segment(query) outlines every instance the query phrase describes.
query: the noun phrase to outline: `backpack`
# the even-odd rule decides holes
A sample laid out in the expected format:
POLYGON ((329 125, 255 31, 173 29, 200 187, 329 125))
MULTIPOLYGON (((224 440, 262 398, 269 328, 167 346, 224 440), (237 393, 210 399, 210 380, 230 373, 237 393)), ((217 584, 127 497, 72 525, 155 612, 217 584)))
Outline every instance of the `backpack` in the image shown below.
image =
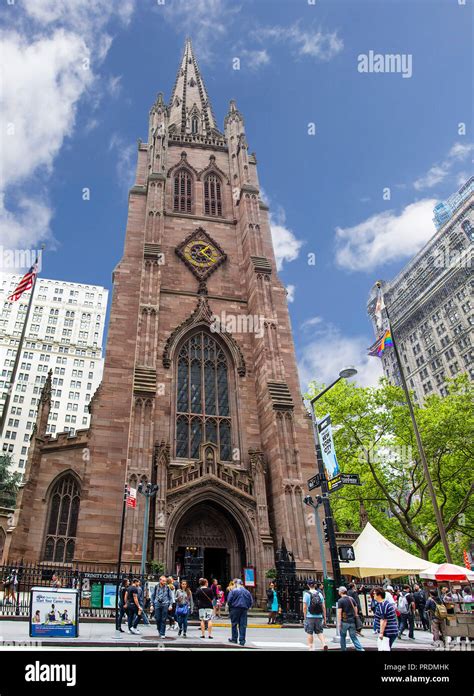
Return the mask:
POLYGON ((314 592, 310 592, 310 601, 308 609, 309 613, 313 615, 323 614, 323 609, 322 598, 320 592, 316 591, 314 592))
POLYGON ((440 604, 436 603, 435 616, 438 620, 446 620, 448 615, 446 606, 444 604, 440 603, 440 604))
POLYGON ((408 602, 405 595, 400 595, 400 596, 398 600, 398 610, 399 610, 401 614, 407 614, 409 613, 409 609, 408 602))

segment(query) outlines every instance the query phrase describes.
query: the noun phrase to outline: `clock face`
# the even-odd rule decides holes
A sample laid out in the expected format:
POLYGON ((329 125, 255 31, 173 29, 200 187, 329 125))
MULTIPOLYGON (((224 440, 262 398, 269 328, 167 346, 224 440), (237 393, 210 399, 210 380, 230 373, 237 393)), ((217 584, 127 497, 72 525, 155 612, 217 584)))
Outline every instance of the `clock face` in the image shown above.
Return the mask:
POLYGON ((184 247, 183 252, 185 257, 194 267, 205 269, 213 267, 219 259, 220 255, 218 251, 213 244, 203 240, 192 240, 184 247))
POLYGON ((221 265, 226 261, 227 257, 225 253, 218 243, 212 239, 208 233, 202 228, 198 228, 192 233, 175 248, 175 253, 183 260, 194 275, 198 278, 200 282, 204 281, 221 265))

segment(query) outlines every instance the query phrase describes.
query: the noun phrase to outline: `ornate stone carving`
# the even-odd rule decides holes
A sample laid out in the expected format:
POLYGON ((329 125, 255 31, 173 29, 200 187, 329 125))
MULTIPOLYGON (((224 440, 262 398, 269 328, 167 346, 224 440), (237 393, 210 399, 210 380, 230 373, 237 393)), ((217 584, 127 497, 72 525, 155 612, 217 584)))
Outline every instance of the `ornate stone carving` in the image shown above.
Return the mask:
MULTIPOLYGON (((166 341, 162 358, 162 363, 165 368, 169 369, 171 365, 171 357, 173 348, 183 335, 194 326, 202 324, 210 326, 213 320, 213 314, 206 295, 202 293, 199 298, 195 309, 190 316, 174 329, 166 341)), ((219 334, 230 351, 236 363, 239 376, 243 377, 246 373, 246 364, 240 347, 236 341, 229 332, 221 330, 219 334)))

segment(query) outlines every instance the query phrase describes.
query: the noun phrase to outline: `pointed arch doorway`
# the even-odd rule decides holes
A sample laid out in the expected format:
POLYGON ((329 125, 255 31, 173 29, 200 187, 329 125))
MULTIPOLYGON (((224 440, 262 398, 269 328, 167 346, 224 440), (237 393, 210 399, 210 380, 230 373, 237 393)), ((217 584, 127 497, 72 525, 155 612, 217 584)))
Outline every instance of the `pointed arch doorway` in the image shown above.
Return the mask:
POLYGON ((211 582, 215 578, 225 587, 232 578, 241 576, 242 569, 246 564, 246 553, 243 533, 235 519, 221 506, 216 501, 208 500, 194 504, 182 517, 177 526, 173 541, 172 548, 176 573, 182 576, 200 576, 205 577, 211 582))

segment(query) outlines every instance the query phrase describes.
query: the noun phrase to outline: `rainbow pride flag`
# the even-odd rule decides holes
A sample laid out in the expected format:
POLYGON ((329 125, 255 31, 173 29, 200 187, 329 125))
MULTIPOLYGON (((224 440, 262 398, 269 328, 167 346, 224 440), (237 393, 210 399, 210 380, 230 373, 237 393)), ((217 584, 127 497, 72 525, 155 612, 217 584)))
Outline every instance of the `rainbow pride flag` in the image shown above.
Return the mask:
POLYGON ((390 329, 387 329, 383 335, 370 347, 368 351, 368 355, 381 358, 383 354, 386 349, 393 346, 393 342, 390 329))

